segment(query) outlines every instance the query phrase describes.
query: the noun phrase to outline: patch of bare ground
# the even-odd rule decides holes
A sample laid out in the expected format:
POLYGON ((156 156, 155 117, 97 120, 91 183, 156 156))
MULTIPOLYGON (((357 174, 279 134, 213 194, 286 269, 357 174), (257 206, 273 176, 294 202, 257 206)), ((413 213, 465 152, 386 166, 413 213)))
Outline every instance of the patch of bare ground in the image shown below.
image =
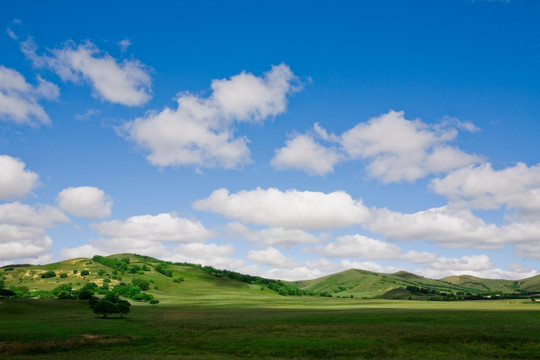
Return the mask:
POLYGON ((67 339, 27 342, 14 342, 6 341, 0 342, 0 357, 7 356, 44 353, 63 350, 70 350, 85 347, 104 346, 122 343, 127 343, 134 340, 132 337, 115 337, 106 335, 92 334, 81 334, 79 336, 67 339))

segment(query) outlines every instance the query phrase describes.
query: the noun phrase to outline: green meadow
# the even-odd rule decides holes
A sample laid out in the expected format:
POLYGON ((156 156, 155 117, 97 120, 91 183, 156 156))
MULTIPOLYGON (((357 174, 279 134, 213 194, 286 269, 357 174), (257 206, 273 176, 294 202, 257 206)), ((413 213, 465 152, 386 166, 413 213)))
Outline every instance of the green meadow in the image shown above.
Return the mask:
POLYGON ((535 359, 540 352, 540 305, 517 300, 507 301, 478 301, 449 303, 389 300, 320 299, 308 297, 240 302, 230 299, 226 301, 216 295, 216 305, 134 305, 128 317, 104 319, 93 314, 85 301, 16 299, 0 301, 0 355, 16 359, 36 358, 41 359, 223 359, 247 358, 252 359, 427 359, 535 359))
MULTIPOLYGON (((5 289, 28 290, 28 296, 0 300, 0 358, 21 359, 360 359, 536 359, 540 353, 540 303, 526 298, 466 301, 400 300, 391 299, 384 295, 402 293, 413 298, 404 286, 411 284, 457 293, 478 288, 491 290, 529 288, 536 291, 537 278, 509 283, 505 280, 479 283, 482 279, 463 278, 444 281, 425 279, 408 273, 385 274, 350 271, 303 283, 288 283, 305 289, 320 288, 332 296, 283 296, 273 289, 274 283, 251 283, 236 280, 186 264, 167 264, 168 276, 158 271, 159 260, 129 255, 130 265, 148 266, 137 273, 126 271, 112 273, 111 268, 90 259, 75 259, 43 266, 20 266, 3 271, 5 289), (129 283, 136 277, 148 280, 151 286, 145 292, 159 301, 158 305, 131 300, 131 311, 124 317, 114 315, 107 319, 93 313, 87 300, 53 299, 48 292, 63 284, 71 284, 75 293, 87 283, 105 284, 111 288, 116 284, 129 283), (49 271, 65 275, 46 278, 40 276, 49 271), (88 270, 88 275, 81 276, 81 270, 88 270)), ((122 254, 111 258, 120 259, 127 254, 122 254)))

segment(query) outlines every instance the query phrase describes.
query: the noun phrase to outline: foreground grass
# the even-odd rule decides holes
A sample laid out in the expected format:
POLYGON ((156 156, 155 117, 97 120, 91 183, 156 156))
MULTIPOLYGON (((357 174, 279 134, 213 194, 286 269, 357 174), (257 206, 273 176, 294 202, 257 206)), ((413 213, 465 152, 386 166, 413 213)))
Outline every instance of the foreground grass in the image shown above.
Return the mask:
POLYGON ((522 301, 488 301, 441 303, 435 302, 301 298, 280 298, 261 302, 211 301, 181 305, 133 306, 128 318, 106 320, 96 317, 85 302, 50 300, 20 300, 0 301, 0 357, 51 359, 63 358, 76 359, 230 359, 239 358, 262 359, 349 359, 378 358, 419 359, 431 358, 450 359, 536 359, 540 353, 540 304, 529 304, 522 301))

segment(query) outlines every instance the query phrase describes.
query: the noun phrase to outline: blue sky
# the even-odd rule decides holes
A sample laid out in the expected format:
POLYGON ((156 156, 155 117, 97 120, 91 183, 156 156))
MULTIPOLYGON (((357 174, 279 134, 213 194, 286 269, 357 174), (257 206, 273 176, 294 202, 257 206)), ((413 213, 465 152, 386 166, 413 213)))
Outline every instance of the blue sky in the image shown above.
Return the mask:
POLYGON ((540 168, 538 139, 540 134, 540 27, 537 23, 540 3, 524 1, 384 1, 320 2, 316 1, 228 2, 93 2, 85 4, 70 1, 5 3, 0 14, 0 160, 0 263, 45 263, 75 257, 130 252, 176 261, 187 261, 280 279, 307 279, 352 268, 384 272, 404 270, 435 278, 464 273, 482 277, 519 279, 540 273, 540 168))

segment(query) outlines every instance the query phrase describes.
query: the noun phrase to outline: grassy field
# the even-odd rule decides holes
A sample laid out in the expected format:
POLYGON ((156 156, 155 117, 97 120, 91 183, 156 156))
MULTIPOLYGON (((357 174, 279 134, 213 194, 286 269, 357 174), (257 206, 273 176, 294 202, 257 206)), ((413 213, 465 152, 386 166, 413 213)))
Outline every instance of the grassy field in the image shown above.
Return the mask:
POLYGON ((362 359, 366 358, 427 359, 535 359, 540 352, 540 305, 519 300, 504 301, 440 302, 346 299, 303 297, 274 297, 247 300, 241 296, 237 298, 208 298, 206 302, 171 305, 157 305, 133 304, 132 311, 126 318, 101 319, 92 313, 86 302, 69 300, 36 300, 26 299, 0 300, 0 357, 27 359, 222 359, 248 358, 253 359, 362 359))

